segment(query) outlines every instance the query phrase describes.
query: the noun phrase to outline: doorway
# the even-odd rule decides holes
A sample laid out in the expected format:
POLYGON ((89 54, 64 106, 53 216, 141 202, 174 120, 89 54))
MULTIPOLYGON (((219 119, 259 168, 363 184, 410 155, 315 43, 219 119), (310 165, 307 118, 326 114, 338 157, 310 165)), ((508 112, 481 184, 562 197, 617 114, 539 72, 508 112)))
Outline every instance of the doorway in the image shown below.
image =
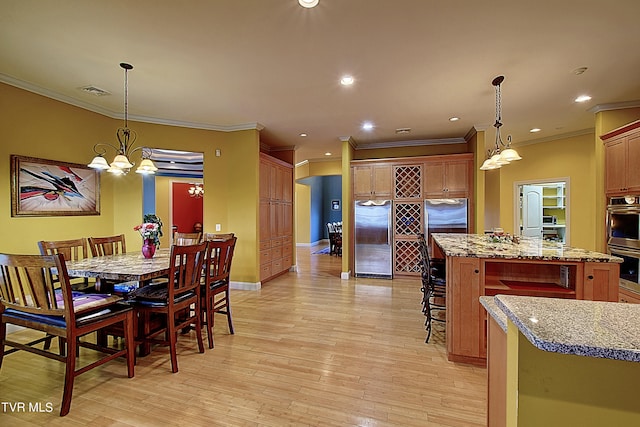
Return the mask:
POLYGON ((546 240, 570 245, 570 192, 569 177, 555 179, 514 182, 514 198, 516 202, 514 208, 514 215, 515 221, 514 228, 521 236, 540 237, 546 240))

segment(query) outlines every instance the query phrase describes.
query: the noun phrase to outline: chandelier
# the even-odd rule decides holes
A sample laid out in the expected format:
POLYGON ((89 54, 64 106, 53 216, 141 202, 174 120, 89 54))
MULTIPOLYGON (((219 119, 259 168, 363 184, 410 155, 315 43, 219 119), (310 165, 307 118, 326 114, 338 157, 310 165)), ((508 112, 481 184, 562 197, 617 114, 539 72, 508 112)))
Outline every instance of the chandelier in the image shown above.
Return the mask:
POLYGON ((504 80, 504 76, 498 76, 492 81, 492 85, 495 87, 496 93, 496 120, 493 126, 496 128, 496 132, 495 147, 487 153, 487 158, 479 169, 482 170, 490 170, 497 169, 514 161, 520 160, 521 156, 511 146, 511 136, 507 136, 507 145, 501 140, 500 127, 502 126, 501 117, 501 84, 504 80))
POLYGON ((130 160, 133 153, 140 150, 141 160, 140 164, 136 170, 136 173, 145 174, 153 174, 158 170, 150 158, 151 156, 151 150, 146 147, 139 147, 133 148, 137 137, 136 132, 128 128, 128 71, 133 69, 133 66, 127 63, 120 63, 120 67, 124 69, 125 73, 124 96, 124 127, 118 128, 116 134, 117 139, 119 143, 117 147, 111 144, 105 143, 98 143, 94 145, 93 149, 96 155, 88 166, 89 167, 110 172, 117 175, 127 174, 135 164, 130 160), (115 150, 116 156, 110 165, 104 157, 109 148, 115 150))
POLYGON ((188 191, 191 197, 199 198, 203 197, 204 191, 203 186, 197 183, 190 187, 188 191))

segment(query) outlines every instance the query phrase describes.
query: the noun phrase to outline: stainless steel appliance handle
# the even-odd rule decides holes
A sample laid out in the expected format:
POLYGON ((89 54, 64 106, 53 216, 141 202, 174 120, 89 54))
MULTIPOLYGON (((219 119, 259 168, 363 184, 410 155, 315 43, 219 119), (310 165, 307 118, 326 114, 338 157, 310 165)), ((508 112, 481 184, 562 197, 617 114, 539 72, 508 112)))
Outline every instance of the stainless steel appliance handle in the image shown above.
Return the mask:
POLYGON ((609 246, 609 252, 613 255, 615 255, 615 253, 627 256, 633 257, 640 258, 640 251, 636 251, 627 249, 622 249, 617 247, 613 247, 609 246))

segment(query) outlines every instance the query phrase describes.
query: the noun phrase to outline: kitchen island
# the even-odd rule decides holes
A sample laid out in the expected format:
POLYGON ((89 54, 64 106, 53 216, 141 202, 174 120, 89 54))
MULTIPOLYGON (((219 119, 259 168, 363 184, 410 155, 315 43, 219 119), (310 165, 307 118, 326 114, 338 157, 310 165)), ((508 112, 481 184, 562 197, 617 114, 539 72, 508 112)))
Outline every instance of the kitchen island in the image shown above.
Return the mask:
POLYGON ((569 425, 592 426, 623 426, 640 425, 640 407, 637 403, 637 390, 640 383, 640 328, 635 320, 640 317, 640 305, 633 304, 500 295, 480 298, 490 317, 488 365, 488 426, 564 426, 569 425))
POLYGON ((486 362, 486 345, 487 317, 479 302, 480 296, 493 296, 499 294, 562 298, 583 300, 618 301, 619 269, 622 259, 614 256, 572 247, 536 238, 521 237, 517 243, 510 241, 495 242, 487 235, 433 233, 432 258, 445 258, 447 287, 446 310, 446 339, 448 360, 485 366, 486 362))

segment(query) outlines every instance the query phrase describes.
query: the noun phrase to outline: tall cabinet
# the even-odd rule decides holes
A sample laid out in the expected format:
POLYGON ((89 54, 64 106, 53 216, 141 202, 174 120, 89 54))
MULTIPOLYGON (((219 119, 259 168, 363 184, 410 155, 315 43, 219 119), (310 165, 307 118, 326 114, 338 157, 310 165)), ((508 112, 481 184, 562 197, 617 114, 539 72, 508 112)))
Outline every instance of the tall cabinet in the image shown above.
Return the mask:
POLYGON ((420 255, 417 234, 424 232, 424 200, 431 198, 468 198, 470 228, 473 216, 473 153, 386 159, 382 160, 357 160, 352 162, 353 194, 353 201, 364 200, 389 199, 393 201, 392 235, 393 239, 393 274, 399 276, 404 275, 411 276, 420 274, 420 255))
POLYGON ((260 247, 260 281, 265 282, 287 272, 293 263, 293 166, 285 162, 260 152, 260 182, 259 186, 260 204, 260 221, 259 225, 260 247))
POLYGON ((640 120, 639 120, 600 136, 605 144, 605 189, 607 196, 635 194, 640 193, 640 169, 638 166, 640 163, 640 120))

